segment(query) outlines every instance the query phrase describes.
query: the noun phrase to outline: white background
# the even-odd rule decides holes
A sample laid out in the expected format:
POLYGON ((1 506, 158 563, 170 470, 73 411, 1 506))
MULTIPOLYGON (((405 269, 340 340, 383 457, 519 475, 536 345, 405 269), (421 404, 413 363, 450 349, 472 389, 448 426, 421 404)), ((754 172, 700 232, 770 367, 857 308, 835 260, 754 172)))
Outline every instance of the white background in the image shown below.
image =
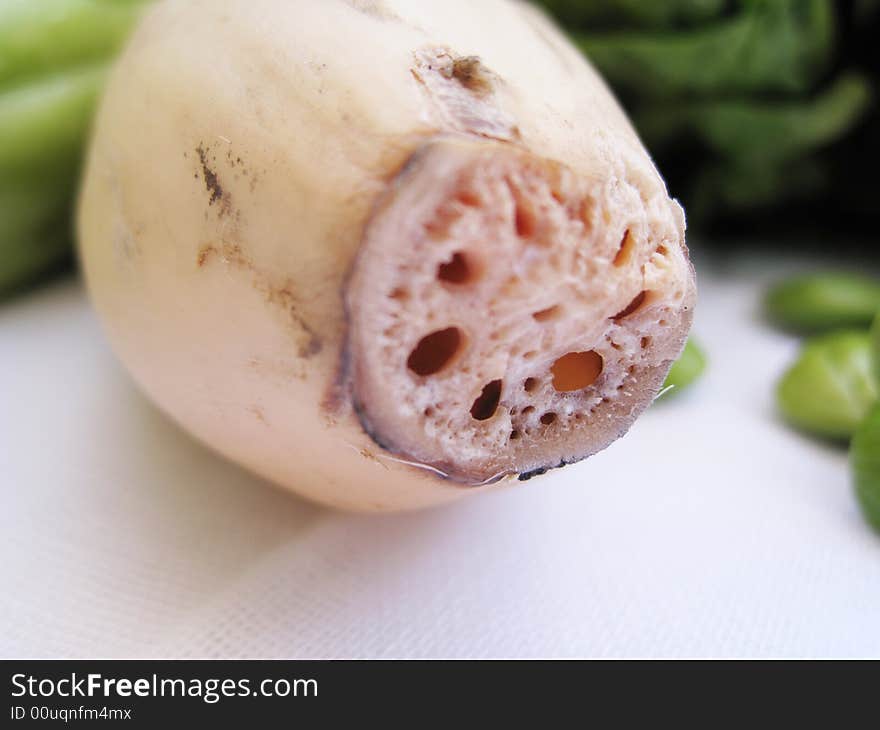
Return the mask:
POLYGON ((773 383, 797 351, 798 341, 769 329, 760 322, 758 298, 766 281, 789 267, 749 257, 732 262, 702 262, 696 331, 712 359, 710 371, 695 389, 653 407, 625 439, 588 461, 514 487, 427 513, 378 517, 345 515, 317 508, 255 479, 192 442, 136 392, 109 350, 80 285, 70 279, 0 305, 0 652, 1 656, 201 657, 880 656, 880 539, 864 526, 852 494, 844 451, 807 440, 779 424, 774 408, 773 383))

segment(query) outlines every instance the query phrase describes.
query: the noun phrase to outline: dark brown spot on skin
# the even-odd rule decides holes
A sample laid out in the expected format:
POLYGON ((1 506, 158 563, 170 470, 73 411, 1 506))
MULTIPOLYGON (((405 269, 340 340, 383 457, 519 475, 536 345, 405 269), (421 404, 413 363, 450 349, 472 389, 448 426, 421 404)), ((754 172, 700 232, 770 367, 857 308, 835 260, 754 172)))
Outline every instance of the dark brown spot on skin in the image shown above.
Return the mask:
POLYGON ((206 188, 210 194, 210 199, 209 204, 213 204, 222 199, 223 195, 223 190, 218 180, 216 173, 210 168, 207 153, 201 144, 196 150, 202 167, 202 171, 206 186, 206 188))
POLYGON ((492 75, 485 69, 478 56, 469 56, 454 60, 452 70, 452 76, 464 87, 480 97, 488 94, 492 91, 492 75))
MULTIPOLYGON (((201 171, 205 184, 206 189, 210 195, 209 200, 209 207, 219 203, 219 215, 221 218, 230 214, 232 210, 231 198, 228 193, 224 191, 216 172, 211 166, 211 160, 209 160, 209 154, 204 145, 200 144, 196 149, 197 154, 201 165, 201 171)), ((216 164, 216 157, 212 157, 212 161, 216 164)))

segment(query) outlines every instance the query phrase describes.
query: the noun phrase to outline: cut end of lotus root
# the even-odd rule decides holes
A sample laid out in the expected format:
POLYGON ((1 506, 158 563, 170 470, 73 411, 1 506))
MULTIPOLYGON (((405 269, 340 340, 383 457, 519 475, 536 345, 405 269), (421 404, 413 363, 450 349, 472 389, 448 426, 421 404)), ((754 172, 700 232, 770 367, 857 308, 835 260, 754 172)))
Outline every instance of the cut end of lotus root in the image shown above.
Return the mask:
POLYGON ((627 181, 592 179, 503 143, 446 139, 421 149, 396 179, 369 224, 345 294, 350 329, 348 353, 354 403, 364 428, 376 442, 402 460, 428 466, 462 485, 482 484, 516 473, 523 479, 594 454, 625 433, 637 416, 652 402, 689 331, 695 295, 694 279, 673 201, 652 201, 627 181))

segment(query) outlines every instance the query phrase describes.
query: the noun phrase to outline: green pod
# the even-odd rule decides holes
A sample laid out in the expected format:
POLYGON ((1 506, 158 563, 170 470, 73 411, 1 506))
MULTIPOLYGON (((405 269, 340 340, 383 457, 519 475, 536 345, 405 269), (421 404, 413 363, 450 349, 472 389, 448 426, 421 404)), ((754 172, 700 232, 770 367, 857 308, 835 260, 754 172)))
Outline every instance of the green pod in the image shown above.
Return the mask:
POLYGON ((47 271, 69 259, 72 250, 71 203, 75 187, 73 178, 63 177, 52 187, 39 180, 24 181, 12 186, 0 179, 0 297, 32 279, 37 273, 47 271))
POLYGON ((34 178, 50 178, 47 182, 56 182, 50 177, 60 168, 65 171, 76 170, 76 165, 82 154, 82 147, 88 132, 96 100, 106 78, 106 67, 102 66, 79 68, 42 79, 0 94, 0 174, 4 180, 10 180, 13 175, 34 178))
POLYGON ((878 313, 874 320, 871 330, 872 360, 874 368, 875 379, 880 389, 880 309, 878 313))
POLYGON ((880 408, 875 408, 860 426, 853 439, 850 449, 850 462, 856 495, 865 518, 874 529, 880 532, 880 408))
POLYGON ((664 383, 661 397, 667 397, 673 395, 694 383, 703 373, 707 364, 707 359, 701 347, 691 337, 686 344, 681 356, 674 362, 664 383))
POLYGON ((71 249, 70 216, 82 150, 88 131, 96 99, 105 78, 105 68, 84 68, 54 76, 38 84, 30 84, 0 96, 0 237, 0 297, 67 258, 71 249))
POLYGON ((840 331, 814 338, 806 343, 798 359, 782 378, 777 388, 777 399, 780 410, 788 422, 806 432, 826 438, 843 440, 850 439, 878 398, 878 388, 874 376, 869 333, 861 331, 840 331))
POLYGON ((0 5, 0 88, 28 79, 81 65, 89 65, 114 56, 118 51, 129 29, 136 18, 145 0, 1 0, 0 5))
POLYGON ((106 77, 109 62, 118 51, 145 2, 141 0, 0 0, 0 298, 69 259, 72 246, 71 215, 79 169, 95 106, 106 77))
POLYGON ((784 280, 771 288, 766 295, 764 305, 768 318, 780 327, 797 332, 818 333, 846 327, 868 327, 880 309, 880 281, 861 275, 841 273, 803 275, 784 280))

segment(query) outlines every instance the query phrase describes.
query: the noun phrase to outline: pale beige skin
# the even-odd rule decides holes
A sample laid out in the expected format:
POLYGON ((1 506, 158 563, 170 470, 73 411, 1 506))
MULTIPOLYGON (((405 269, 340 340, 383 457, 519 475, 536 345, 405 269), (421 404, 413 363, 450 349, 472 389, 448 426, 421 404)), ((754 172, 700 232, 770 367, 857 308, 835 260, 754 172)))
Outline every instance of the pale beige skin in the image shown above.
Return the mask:
POLYGON ((499 0, 165 0, 148 15, 116 69, 100 112, 84 182, 79 219, 81 258, 91 293, 118 354, 152 400, 204 443, 265 477, 319 502, 355 510, 399 510, 437 504, 587 456, 619 437, 654 396, 689 329, 696 289, 684 242, 684 220, 628 121, 596 74, 543 15, 523 3, 499 0), (453 324, 467 341, 437 376, 416 375, 406 360, 421 336, 453 324), (567 353, 587 353, 603 370, 578 391, 558 393, 552 364, 567 353), (438 267, 463 246, 475 257, 467 282, 443 281, 438 267), (495 379, 503 382, 494 404, 475 399, 495 379), (399 293, 401 281, 424 293, 416 301, 399 293), (465 180, 475 181, 476 200, 461 194, 465 180), (519 206, 514 199, 518 184, 529 189, 519 206), (443 418, 423 406, 442 401, 443 418), (554 424, 539 420, 551 408, 554 424))

